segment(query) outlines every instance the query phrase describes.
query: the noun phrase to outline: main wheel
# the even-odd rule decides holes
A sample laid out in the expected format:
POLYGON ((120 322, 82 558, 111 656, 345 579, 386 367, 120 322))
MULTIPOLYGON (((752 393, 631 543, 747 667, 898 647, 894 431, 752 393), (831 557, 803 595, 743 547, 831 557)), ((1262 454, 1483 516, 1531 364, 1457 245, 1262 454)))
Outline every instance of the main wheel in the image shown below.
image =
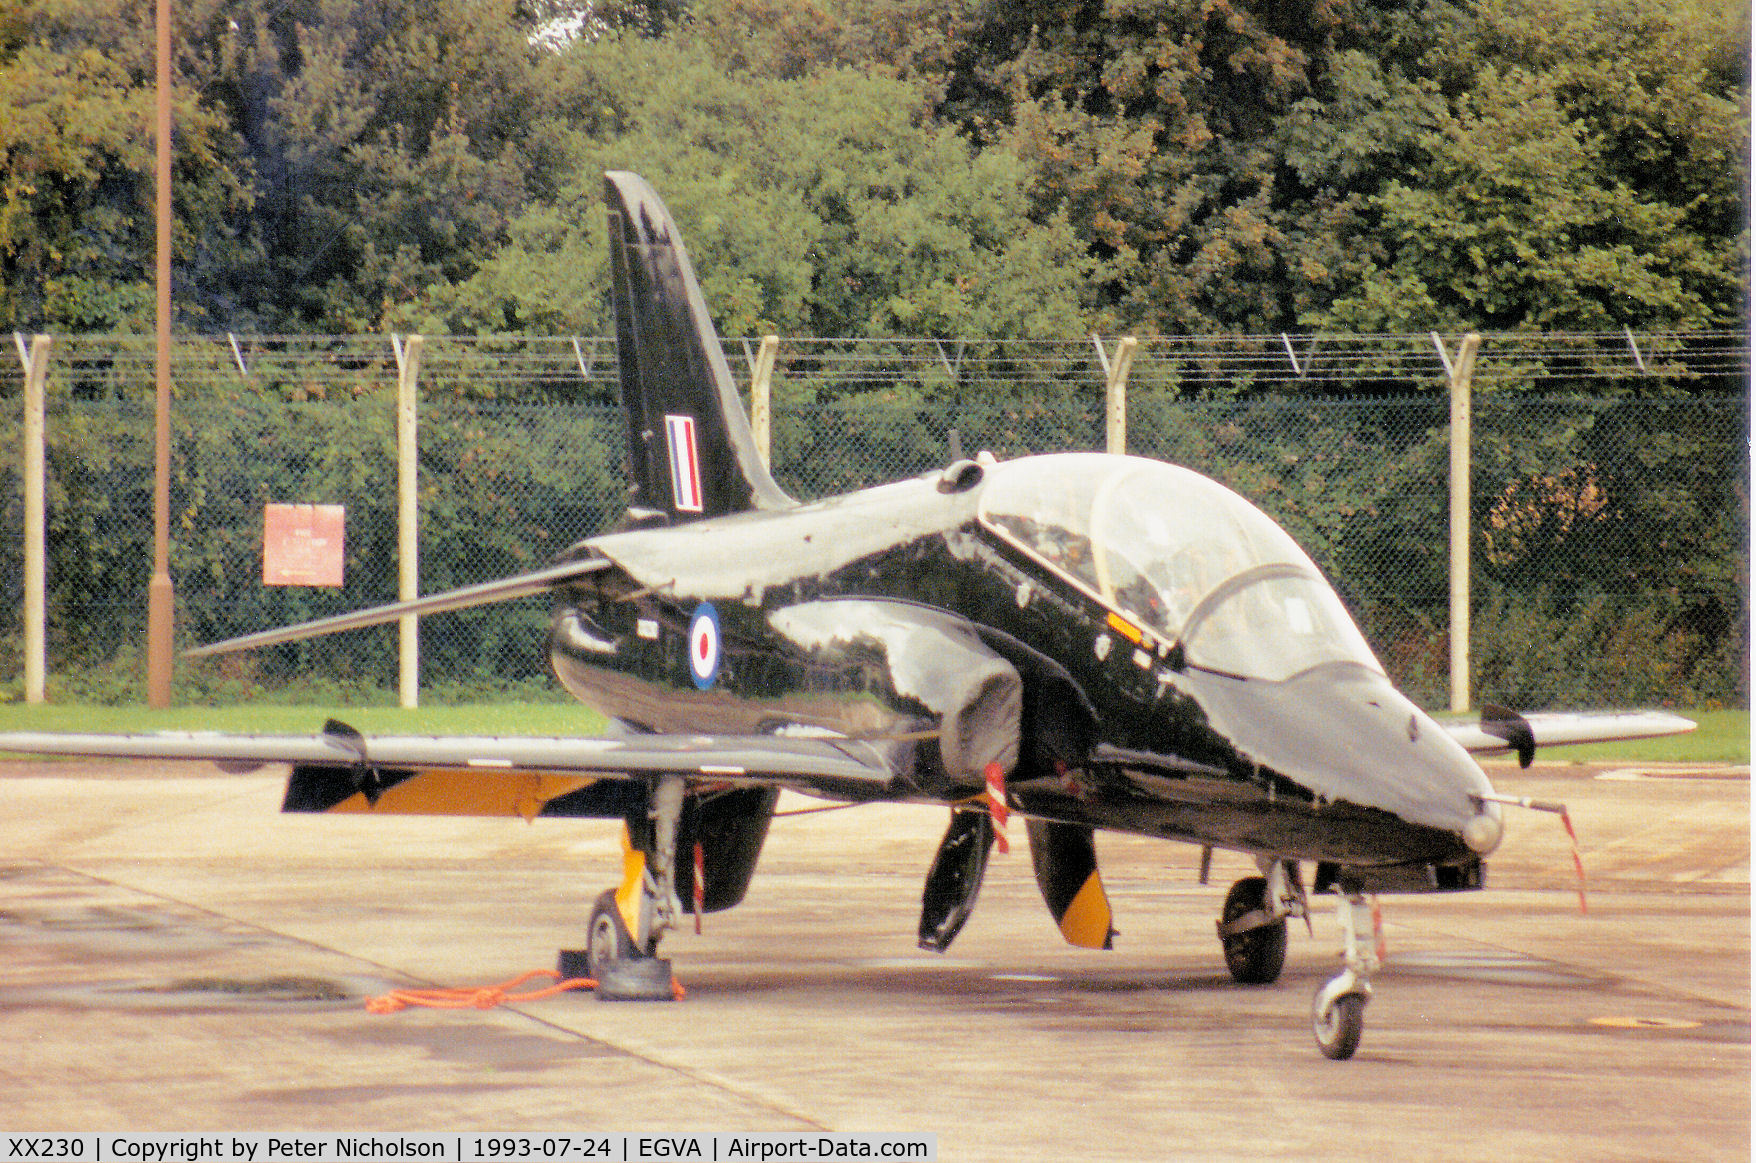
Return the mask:
MULTIPOLYGON (((1284 917, 1267 924, 1222 937, 1221 941, 1227 966, 1236 981, 1245 984, 1269 984, 1277 980, 1284 966, 1287 946, 1287 925, 1284 917)), ((1267 886, 1264 877, 1249 877, 1237 881, 1229 890, 1222 909, 1221 923, 1225 925, 1254 910, 1265 907, 1267 886)))
POLYGON ((589 975, 601 981, 606 970, 611 964, 626 961, 641 955, 617 908, 614 890, 606 890, 596 900, 591 911, 588 928, 587 955, 589 975))
POLYGON ((589 976, 597 982, 596 996, 599 1001, 669 1001, 679 997, 672 976, 670 961, 656 956, 657 940, 655 936, 644 949, 630 935, 617 908, 614 891, 606 891, 597 898, 590 915, 586 955, 589 976))
POLYGON ((1316 1041, 1323 1055, 1332 1060, 1346 1060, 1352 1057, 1359 1045, 1363 1034, 1363 1017, 1366 998, 1359 993, 1345 993, 1336 998, 1326 1011, 1313 1010, 1313 1030, 1316 1041))

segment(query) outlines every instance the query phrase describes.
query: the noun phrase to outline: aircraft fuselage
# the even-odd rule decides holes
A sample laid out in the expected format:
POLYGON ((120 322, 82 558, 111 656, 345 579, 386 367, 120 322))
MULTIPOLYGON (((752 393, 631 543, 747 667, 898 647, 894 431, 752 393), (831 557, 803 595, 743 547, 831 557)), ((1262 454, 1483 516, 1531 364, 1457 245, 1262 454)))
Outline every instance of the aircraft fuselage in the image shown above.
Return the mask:
MULTIPOLYGON (((1348 658, 1323 658, 1294 673, 1264 677, 1229 672, 1191 659, 1168 613, 1155 625, 1142 612, 1162 605, 1158 598, 1123 598, 1116 577, 1058 566, 989 507, 987 474, 967 466, 811 504, 607 535, 574 547, 616 565, 562 590, 550 643, 554 670, 577 699, 634 729, 670 733, 818 733, 894 742, 897 774, 888 787, 847 788, 845 798, 956 801, 980 792, 984 764, 997 758, 1007 769, 1011 806, 1031 816, 1350 868, 1404 866, 1378 879, 1405 889, 1477 887, 1481 864, 1462 838, 1464 826, 1483 809, 1471 796, 1491 789, 1477 765, 1373 666, 1348 658)), ((1030 458, 1001 466, 1011 480, 1073 467, 1099 480, 1108 460, 1129 471, 1149 462, 1086 456, 1030 458)), ((1209 608, 1246 582, 1225 581, 1194 608, 1209 608)), ((1206 496, 1162 496, 1166 511, 1207 502, 1206 496)), ((1280 569, 1246 564, 1243 578, 1280 569)))

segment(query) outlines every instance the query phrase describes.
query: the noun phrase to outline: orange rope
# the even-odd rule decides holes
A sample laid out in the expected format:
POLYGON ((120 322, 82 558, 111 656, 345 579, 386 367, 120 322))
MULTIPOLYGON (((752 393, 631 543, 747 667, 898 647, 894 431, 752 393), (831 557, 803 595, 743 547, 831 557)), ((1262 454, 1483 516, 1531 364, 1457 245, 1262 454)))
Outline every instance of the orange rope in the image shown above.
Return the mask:
MULTIPOLYGON (((401 989, 367 1000, 365 1009, 374 1014, 396 1013, 411 1006, 444 1009, 490 1009, 502 1004, 541 1000, 571 990, 597 988, 597 982, 589 978, 573 978, 524 993, 508 992, 535 977, 561 978, 555 970, 533 970, 500 985, 470 988, 401 989)), ((674 999, 681 1001, 687 994, 680 982, 673 976, 672 988, 674 999)))

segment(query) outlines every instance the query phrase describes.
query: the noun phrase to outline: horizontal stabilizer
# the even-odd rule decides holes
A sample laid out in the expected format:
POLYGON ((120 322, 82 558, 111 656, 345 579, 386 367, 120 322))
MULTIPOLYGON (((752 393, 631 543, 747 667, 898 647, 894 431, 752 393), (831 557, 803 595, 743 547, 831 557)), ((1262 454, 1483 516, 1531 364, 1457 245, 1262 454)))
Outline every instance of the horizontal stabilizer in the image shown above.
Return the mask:
POLYGON ((339 632, 394 622, 406 616, 420 616, 453 611, 545 593, 560 583, 608 568, 611 562, 598 558, 591 558, 402 602, 398 602, 252 634, 194 648, 184 652, 184 657, 199 658, 303 640, 339 632))

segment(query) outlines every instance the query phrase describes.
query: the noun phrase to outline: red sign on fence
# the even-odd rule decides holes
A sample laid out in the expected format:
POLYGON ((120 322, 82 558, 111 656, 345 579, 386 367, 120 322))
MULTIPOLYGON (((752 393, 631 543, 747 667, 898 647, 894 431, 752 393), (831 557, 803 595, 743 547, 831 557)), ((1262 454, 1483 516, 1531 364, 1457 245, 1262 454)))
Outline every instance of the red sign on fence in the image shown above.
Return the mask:
POLYGON ((263 585, 340 587, 343 581, 345 507, 340 505, 300 505, 266 504, 263 567, 263 585))

